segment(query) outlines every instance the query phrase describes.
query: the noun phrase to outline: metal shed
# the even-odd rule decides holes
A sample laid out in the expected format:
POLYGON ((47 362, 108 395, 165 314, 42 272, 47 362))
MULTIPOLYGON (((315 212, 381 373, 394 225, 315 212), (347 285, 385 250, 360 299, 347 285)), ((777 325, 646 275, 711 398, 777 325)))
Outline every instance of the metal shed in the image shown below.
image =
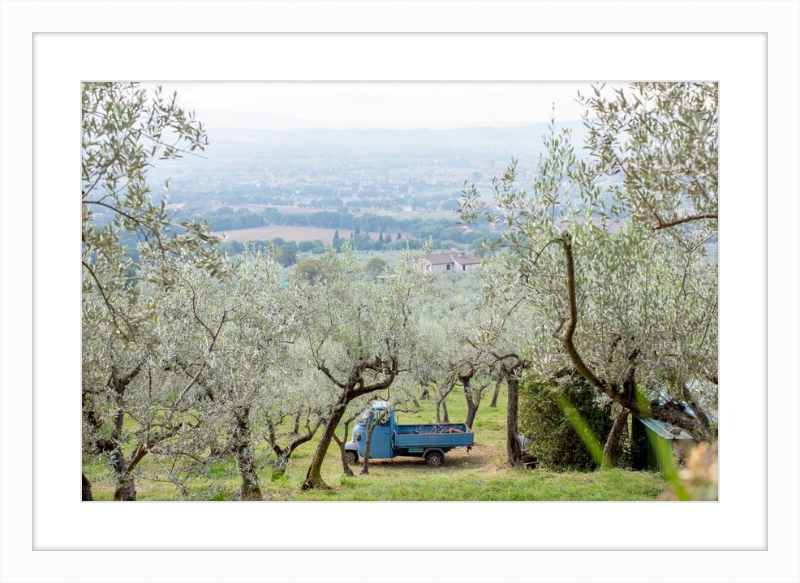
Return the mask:
POLYGON ((694 441, 693 437, 684 430, 673 425, 652 418, 648 418, 633 414, 631 439, 633 447, 633 468, 639 470, 667 471, 671 468, 665 466, 670 460, 675 461, 676 453, 682 457, 694 441))

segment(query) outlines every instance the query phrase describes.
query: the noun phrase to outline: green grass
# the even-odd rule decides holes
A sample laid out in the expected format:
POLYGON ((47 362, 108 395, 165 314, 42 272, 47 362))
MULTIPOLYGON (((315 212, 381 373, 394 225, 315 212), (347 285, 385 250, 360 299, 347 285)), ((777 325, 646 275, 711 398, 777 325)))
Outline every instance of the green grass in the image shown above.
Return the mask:
MULTIPOLYGON (((359 476, 360 467, 353 467, 356 477, 344 477, 338 447, 333 443, 323 465, 323 477, 333 489, 302 492, 300 486, 317 443, 317 438, 297 449, 286 475, 273 480, 270 467, 265 467, 260 473, 262 491, 266 500, 552 500, 655 500, 668 488, 668 483, 660 474, 617 470, 590 472, 553 472, 545 470, 514 469, 505 466, 505 395, 501 392, 497 408, 490 408, 491 393, 488 388, 475 421, 475 446, 471 452, 456 450, 448 452, 444 468, 428 468, 420 458, 402 458, 371 461, 369 476, 359 476)), ((208 476, 194 481, 191 486, 192 498, 219 500, 235 499, 238 482, 235 463, 230 462, 213 466, 208 476)), ((110 500, 114 492, 107 466, 100 460, 84 457, 83 470, 92 483, 95 500, 110 500)), ((136 484, 139 500, 181 500, 180 494, 172 484, 139 479, 136 484)), ((422 410, 415 414, 399 413, 399 423, 432 422, 435 418, 433 401, 421 401, 422 410)), ((451 422, 462 422, 466 416, 466 404, 462 395, 456 391, 447 400, 451 422)), ((141 465, 144 472, 155 472, 156 466, 152 459, 145 458, 141 465)), ((266 456, 267 448, 262 444, 259 450, 266 456)))

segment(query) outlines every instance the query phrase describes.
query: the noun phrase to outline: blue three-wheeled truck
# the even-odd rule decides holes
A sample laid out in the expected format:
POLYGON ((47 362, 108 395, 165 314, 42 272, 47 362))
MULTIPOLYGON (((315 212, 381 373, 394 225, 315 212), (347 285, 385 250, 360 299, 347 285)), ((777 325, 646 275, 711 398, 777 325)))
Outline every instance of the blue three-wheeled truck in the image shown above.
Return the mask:
POLYGON ((364 455, 368 428, 371 420, 375 423, 370 444, 370 459, 389 459, 400 456, 423 457, 429 467, 439 467, 443 465, 446 452, 459 447, 471 448, 474 442, 474 434, 466 424, 434 424, 430 425, 418 424, 400 425, 396 423, 395 413, 390 403, 385 401, 375 401, 359 417, 353 432, 353 439, 345 444, 346 456, 349 463, 354 464, 364 455))

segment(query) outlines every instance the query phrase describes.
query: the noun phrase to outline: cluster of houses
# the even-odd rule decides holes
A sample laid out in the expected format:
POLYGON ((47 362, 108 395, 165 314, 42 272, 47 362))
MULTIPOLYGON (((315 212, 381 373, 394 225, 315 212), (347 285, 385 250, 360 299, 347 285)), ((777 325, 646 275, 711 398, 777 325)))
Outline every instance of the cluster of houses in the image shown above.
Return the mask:
POLYGON ((452 252, 430 254, 423 257, 426 271, 432 272, 449 271, 465 272, 476 268, 481 264, 482 260, 474 255, 454 251, 452 252))

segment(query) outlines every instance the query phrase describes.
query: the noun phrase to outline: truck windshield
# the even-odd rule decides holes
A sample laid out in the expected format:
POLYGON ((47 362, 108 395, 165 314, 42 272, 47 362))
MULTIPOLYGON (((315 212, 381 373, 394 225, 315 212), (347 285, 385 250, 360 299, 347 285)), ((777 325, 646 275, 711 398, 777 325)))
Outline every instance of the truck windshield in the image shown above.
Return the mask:
POLYGON ((367 409, 358 416, 357 423, 358 425, 367 426, 368 424, 371 411, 373 414, 373 421, 378 427, 383 426, 389 426, 389 412, 386 410, 378 410, 372 411, 371 409, 367 409))

